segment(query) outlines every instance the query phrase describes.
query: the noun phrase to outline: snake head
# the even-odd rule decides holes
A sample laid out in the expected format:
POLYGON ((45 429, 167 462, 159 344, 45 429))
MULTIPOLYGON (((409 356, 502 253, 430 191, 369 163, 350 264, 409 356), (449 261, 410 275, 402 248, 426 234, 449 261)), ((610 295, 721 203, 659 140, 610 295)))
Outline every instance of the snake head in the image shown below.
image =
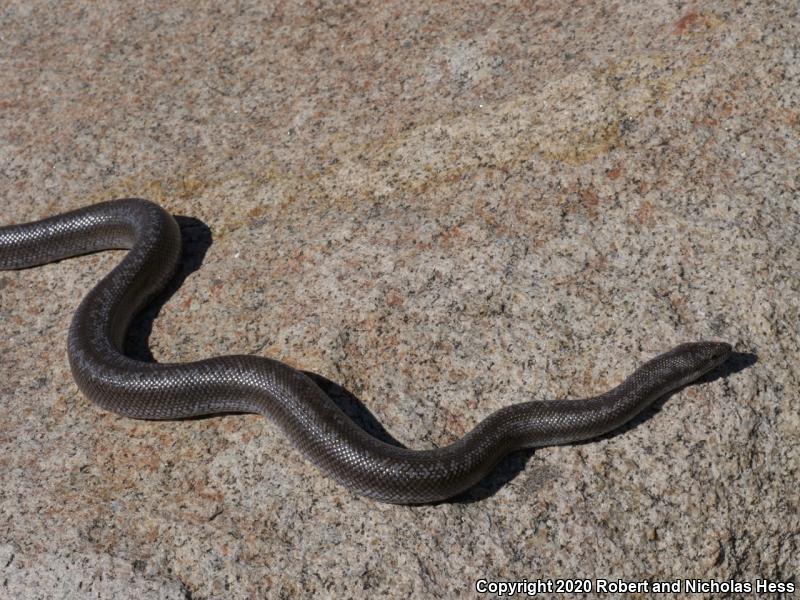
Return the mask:
POLYGON ((682 344, 676 347, 665 355, 680 374, 680 385, 684 385, 699 378, 725 362, 732 353, 732 345, 723 342, 702 341, 682 344))

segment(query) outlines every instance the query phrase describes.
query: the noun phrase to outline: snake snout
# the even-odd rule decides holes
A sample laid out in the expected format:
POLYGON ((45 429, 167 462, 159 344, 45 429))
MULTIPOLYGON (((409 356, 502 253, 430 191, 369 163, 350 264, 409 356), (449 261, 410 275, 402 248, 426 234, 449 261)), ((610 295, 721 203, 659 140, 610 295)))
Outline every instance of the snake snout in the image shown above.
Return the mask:
POLYGON ((732 348, 731 344, 723 342, 711 342, 712 348, 712 358, 716 361, 720 361, 716 364, 720 364, 726 360, 730 356, 732 352, 732 348))

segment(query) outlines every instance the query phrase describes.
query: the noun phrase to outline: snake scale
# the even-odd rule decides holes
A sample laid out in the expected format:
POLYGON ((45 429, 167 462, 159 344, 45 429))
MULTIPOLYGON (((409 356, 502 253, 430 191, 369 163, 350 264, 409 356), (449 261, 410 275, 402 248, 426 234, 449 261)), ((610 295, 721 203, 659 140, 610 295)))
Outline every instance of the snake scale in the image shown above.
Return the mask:
POLYGON ((720 342, 685 343, 648 361, 615 388, 599 396, 580 400, 529 401, 501 408, 478 423, 468 434, 448 446, 418 451, 392 445, 371 436, 347 416, 306 374, 278 361, 254 355, 232 355, 179 364, 144 362, 125 356, 123 342, 132 319, 171 279, 180 261, 181 235, 175 219, 158 205, 138 198, 105 202, 30 223, 0 227, 0 270, 21 269, 106 249, 129 249, 123 260, 86 295, 74 315, 68 334, 68 356, 73 376, 80 390, 100 407, 136 419, 176 419, 223 412, 258 412, 276 421, 292 442, 321 470, 354 492, 387 502, 412 504, 438 501, 457 495, 482 479, 503 456, 516 449, 567 443, 596 437, 623 425, 659 397, 688 384, 725 361, 731 353, 730 345, 720 342))

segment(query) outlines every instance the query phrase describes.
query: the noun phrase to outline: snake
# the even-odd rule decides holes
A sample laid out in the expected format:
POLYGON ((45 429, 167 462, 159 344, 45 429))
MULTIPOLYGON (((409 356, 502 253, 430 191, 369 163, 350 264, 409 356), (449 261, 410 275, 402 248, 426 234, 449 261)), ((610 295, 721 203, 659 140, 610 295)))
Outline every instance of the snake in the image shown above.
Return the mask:
POLYGON ((733 350, 730 344, 716 341, 685 342, 643 364, 616 387, 600 395, 582 399, 534 400, 508 405, 486 416, 461 438, 447 445, 428 449, 411 449, 379 439, 357 424, 308 374, 283 362, 258 355, 224 355, 186 363, 161 363, 133 358, 125 353, 124 342, 132 319, 170 282, 181 261, 181 230, 175 218, 160 205, 145 199, 125 198, 98 203, 33 222, 0 227, 0 270, 23 269, 103 250, 127 249, 123 259, 84 296, 72 318, 67 337, 67 358, 77 387, 87 398, 104 409, 133 419, 172 420, 222 413, 260 413, 275 422, 294 446, 323 472, 353 492, 383 502, 399 504, 426 504, 452 499, 481 481, 510 452, 527 448, 567 444, 595 438, 619 428, 658 399, 700 378, 727 360, 733 350))

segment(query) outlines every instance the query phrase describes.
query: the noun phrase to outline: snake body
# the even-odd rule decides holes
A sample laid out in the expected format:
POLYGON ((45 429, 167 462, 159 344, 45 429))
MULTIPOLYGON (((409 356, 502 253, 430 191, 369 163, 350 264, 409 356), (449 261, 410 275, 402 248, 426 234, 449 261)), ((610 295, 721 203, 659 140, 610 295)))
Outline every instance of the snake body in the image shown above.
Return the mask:
POLYGON ((170 281, 180 260, 181 240, 179 227, 172 216, 152 201, 125 199, 101 203, 31 223, 0 227, 0 270, 21 269, 106 249, 129 249, 123 260, 86 295, 75 313, 68 333, 68 356, 74 378, 81 391, 97 405, 124 416, 140 419, 176 419, 223 412, 258 412, 274 420, 300 450, 324 472, 354 492, 390 503, 426 503, 450 498, 481 480, 504 455, 516 449, 573 442, 598 436, 621 426, 658 398, 694 380, 726 360, 732 347, 722 342, 685 343, 645 363, 617 387, 597 397, 579 400, 530 401, 507 406, 487 416, 462 438, 445 447, 423 450, 405 449, 374 438, 350 419, 306 374, 276 360, 253 355, 229 355, 177 365, 137 361, 125 355, 122 345, 132 318, 170 281))

